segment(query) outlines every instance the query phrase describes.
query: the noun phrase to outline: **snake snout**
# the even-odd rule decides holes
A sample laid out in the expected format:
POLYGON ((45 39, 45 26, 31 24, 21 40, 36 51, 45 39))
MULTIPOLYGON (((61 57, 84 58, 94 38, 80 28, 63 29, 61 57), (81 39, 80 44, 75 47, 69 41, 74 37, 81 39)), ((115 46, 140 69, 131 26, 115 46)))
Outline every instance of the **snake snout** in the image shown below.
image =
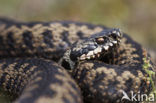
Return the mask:
POLYGON ((123 34, 121 30, 117 28, 116 28, 112 29, 112 31, 110 33, 109 37, 113 39, 114 41, 121 42, 121 40, 123 36, 123 34))

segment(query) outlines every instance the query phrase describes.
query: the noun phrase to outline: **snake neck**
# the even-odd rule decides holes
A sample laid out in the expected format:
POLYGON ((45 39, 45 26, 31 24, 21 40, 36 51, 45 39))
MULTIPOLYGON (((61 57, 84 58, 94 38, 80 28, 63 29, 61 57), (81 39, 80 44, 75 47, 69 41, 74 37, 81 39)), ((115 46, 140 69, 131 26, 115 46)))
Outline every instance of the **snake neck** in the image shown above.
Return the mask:
POLYGON ((65 69, 69 70, 74 69, 77 63, 76 62, 78 61, 75 61, 71 60, 70 56, 71 50, 67 50, 64 54, 64 56, 60 59, 59 64, 63 66, 65 69))

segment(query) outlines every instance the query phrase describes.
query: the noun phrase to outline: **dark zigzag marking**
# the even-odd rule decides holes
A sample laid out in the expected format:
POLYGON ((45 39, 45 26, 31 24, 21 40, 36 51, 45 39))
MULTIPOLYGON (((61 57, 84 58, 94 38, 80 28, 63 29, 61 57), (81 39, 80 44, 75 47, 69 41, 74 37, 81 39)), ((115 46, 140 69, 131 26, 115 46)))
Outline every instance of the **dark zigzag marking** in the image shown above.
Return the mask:
POLYGON ((24 43, 25 44, 27 48, 32 49, 30 50, 34 49, 33 44, 33 39, 32 41, 33 35, 32 37, 32 32, 28 31, 26 31, 21 35, 23 35, 23 39, 24 43))
POLYGON ((48 47, 53 48, 54 47, 53 43, 53 39, 52 32, 53 31, 47 30, 42 33, 44 40, 44 42, 48 47))

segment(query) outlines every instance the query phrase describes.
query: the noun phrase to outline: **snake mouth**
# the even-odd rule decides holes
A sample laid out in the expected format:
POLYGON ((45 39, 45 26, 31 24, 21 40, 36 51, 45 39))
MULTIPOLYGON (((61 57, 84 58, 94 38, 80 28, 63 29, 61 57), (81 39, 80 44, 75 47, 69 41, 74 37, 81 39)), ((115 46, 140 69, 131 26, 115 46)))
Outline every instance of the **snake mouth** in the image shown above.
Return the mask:
POLYGON ((85 54, 81 55, 78 59, 79 60, 83 61, 81 60, 87 60, 92 59, 99 58, 103 56, 108 54, 111 50, 116 48, 118 46, 118 42, 117 41, 113 41, 108 43, 107 44, 102 46, 98 46, 96 49, 92 50, 85 54))

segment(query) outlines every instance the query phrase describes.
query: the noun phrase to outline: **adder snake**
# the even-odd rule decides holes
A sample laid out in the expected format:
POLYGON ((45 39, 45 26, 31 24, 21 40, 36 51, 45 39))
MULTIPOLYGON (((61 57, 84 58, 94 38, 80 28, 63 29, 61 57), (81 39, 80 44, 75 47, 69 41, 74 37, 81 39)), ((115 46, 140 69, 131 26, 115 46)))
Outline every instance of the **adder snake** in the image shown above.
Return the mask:
MULTIPOLYGON (((130 91, 134 91, 134 93, 149 93, 152 89, 151 83, 147 79, 149 75, 145 71, 143 68, 144 63, 143 59, 145 58, 150 59, 148 55, 141 45, 131 39, 129 36, 117 29, 108 28, 104 26, 91 24, 67 21, 43 22, 20 22, 8 19, 0 18, 0 84, 1 90, 8 92, 9 94, 13 96, 13 102, 18 103, 90 103, 113 103, 130 102, 128 101, 120 101, 123 95, 121 91, 125 91, 130 96, 130 91)), ((148 69, 154 71, 152 67, 148 69)), ((150 62, 152 66, 152 62, 150 61, 150 62)))

